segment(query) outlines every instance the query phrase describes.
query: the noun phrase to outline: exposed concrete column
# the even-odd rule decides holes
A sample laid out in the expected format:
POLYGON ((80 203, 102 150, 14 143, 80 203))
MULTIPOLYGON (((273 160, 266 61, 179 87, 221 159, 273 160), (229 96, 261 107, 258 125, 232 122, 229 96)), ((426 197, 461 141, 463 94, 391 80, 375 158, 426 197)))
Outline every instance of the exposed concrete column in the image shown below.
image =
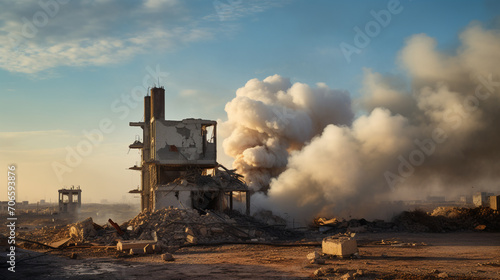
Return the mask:
POLYGON ((159 119, 164 120, 165 118, 165 90, 162 88, 152 88, 151 91, 151 118, 159 119))

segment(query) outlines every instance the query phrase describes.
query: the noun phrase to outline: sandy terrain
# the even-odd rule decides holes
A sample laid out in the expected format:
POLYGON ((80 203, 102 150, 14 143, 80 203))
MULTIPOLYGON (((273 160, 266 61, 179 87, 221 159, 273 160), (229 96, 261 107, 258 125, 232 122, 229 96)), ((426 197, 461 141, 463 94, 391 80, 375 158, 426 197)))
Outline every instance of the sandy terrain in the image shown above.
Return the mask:
POLYGON ((17 252, 16 273, 8 272, 2 254, 1 279, 218 279, 339 279, 348 272, 354 273, 359 269, 364 274, 354 279, 500 279, 500 233, 475 232, 437 233, 365 233, 356 235, 359 245, 360 259, 327 259, 326 265, 309 264, 305 256, 315 250, 320 251, 320 246, 300 246, 234 245, 185 247, 174 253, 175 262, 165 262, 160 259, 160 255, 122 256, 118 257, 115 250, 80 248, 47 251, 43 250, 17 252), (328 273, 322 277, 314 276, 314 272, 321 268, 328 273), (381 240, 400 241, 396 246, 389 244, 381 244, 381 240), (77 259, 69 259, 72 253, 77 253, 77 259), (408 242, 411 246, 403 246, 408 242))

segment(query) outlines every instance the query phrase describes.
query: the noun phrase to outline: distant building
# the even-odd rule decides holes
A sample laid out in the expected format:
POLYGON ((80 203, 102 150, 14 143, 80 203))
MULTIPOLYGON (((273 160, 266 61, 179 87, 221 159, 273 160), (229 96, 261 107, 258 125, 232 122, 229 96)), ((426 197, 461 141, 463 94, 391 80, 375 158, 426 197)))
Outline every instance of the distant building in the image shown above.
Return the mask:
POLYGON ((490 204, 490 208, 494 210, 499 210, 500 204, 500 196, 496 195, 498 196, 491 196, 489 197, 490 201, 489 200, 490 204))
POLYGON ((62 213, 76 214, 81 207, 81 192, 82 192, 79 186, 77 188, 73 187, 70 189, 65 189, 65 188, 58 190, 59 194, 59 212, 62 213))
POLYGON ((493 196, 493 193, 482 192, 478 192, 473 195, 473 204, 477 207, 486 206, 484 207, 489 206, 489 196, 493 196))
POLYGON ((459 198, 459 202, 463 204, 471 204, 472 202, 472 197, 469 195, 461 195, 459 198))

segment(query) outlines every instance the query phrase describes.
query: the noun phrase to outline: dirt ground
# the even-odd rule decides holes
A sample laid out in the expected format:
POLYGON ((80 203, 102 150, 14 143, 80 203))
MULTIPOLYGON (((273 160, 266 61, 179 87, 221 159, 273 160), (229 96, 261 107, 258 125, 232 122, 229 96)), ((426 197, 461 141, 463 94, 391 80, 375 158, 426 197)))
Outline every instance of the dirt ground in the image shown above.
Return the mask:
POLYGON ((476 232, 434 233, 388 233, 363 233, 356 236, 358 242, 360 258, 350 259, 327 258, 325 265, 309 264, 306 258, 307 254, 316 251, 321 252, 321 247, 318 242, 316 246, 282 246, 235 244, 231 245, 184 247, 174 253, 175 262, 163 262, 159 255, 141 255, 137 256, 119 255, 114 249, 76 248, 60 250, 42 250, 32 251, 17 249, 16 273, 8 272, 4 253, 0 257, 0 279, 219 279, 340 279, 347 273, 361 272, 363 274, 350 279, 500 279, 500 233, 476 232), (319 269, 326 273, 322 277, 313 275, 319 269), (76 254, 77 259, 70 259, 71 254, 76 254))

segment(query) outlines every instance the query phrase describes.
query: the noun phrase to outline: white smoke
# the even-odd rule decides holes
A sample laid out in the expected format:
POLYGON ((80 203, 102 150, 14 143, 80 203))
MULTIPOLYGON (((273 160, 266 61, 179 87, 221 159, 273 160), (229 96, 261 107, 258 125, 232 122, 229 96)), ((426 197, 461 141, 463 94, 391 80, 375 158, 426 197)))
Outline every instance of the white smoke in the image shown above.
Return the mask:
POLYGON ((272 178, 280 174, 286 168, 290 151, 299 150, 316 135, 320 133, 328 124, 349 125, 354 115, 351 109, 351 101, 347 92, 332 90, 324 84, 317 84, 317 88, 312 88, 307 85, 299 83, 291 84, 289 80, 275 75, 260 81, 256 79, 249 80, 244 87, 237 90, 235 98, 227 104, 225 109, 228 115, 228 122, 223 124, 223 130, 231 131, 230 136, 224 140, 223 146, 227 154, 235 159, 233 166, 244 175, 248 184, 255 190, 265 190, 272 178))
POLYGON ((314 88, 298 83, 291 85, 288 80, 277 75, 261 80, 254 79, 238 90, 234 99, 225 106, 229 121, 222 126, 232 134, 223 142, 226 153, 234 158, 234 167, 243 174, 255 190, 268 190, 268 204, 297 217, 309 219, 319 214, 353 216, 374 218, 381 215, 383 209, 377 209, 377 201, 406 198, 421 199, 414 195, 471 193, 472 185, 478 190, 500 191, 496 182, 500 176, 500 130, 498 126, 500 118, 500 33, 496 30, 486 30, 474 22, 459 36, 462 44, 453 55, 436 50, 436 41, 424 34, 415 35, 408 39, 399 56, 399 62, 408 77, 385 76, 366 68, 361 98, 352 106, 349 95, 346 91, 333 90, 320 83, 314 88), (353 121, 352 107, 367 112, 353 121))

